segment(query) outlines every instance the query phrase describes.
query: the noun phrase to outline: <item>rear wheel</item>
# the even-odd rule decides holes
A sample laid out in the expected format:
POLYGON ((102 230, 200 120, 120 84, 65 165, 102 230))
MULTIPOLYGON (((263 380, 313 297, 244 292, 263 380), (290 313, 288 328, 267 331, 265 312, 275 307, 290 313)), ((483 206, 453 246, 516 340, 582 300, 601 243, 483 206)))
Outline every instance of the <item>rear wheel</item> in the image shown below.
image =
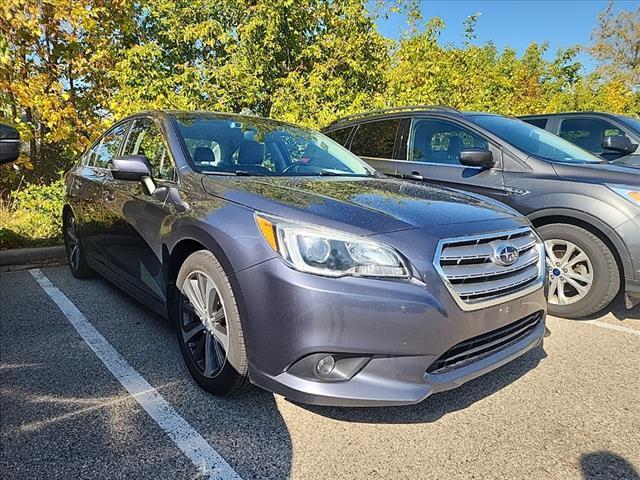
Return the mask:
POLYGON ((577 226, 565 224, 548 224, 537 229, 545 242, 547 255, 546 259, 549 272, 549 311, 551 315, 568 318, 581 318, 600 311, 612 301, 620 287, 620 274, 614 255, 606 244, 598 237, 589 231, 577 226))
POLYGON ((93 271, 88 264, 84 252, 81 239, 79 234, 75 217, 72 212, 67 212, 63 219, 63 233, 65 246, 70 269, 74 277, 79 278, 87 278, 93 276, 93 271))
POLYGON ((247 376, 247 362, 242 328, 234 295, 228 278, 214 255, 210 251, 201 250, 190 255, 181 266, 176 282, 177 308, 172 309, 179 343, 184 360, 192 376, 202 388, 217 395, 230 395, 241 387, 247 376))

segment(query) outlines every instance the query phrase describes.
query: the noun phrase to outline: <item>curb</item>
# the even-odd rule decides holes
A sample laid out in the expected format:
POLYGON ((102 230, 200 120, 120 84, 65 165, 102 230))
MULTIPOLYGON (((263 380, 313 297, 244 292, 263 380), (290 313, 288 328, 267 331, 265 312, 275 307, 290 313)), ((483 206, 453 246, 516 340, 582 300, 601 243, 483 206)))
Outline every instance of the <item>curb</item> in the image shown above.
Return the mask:
POLYGON ((0 266, 7 266, 36 263, 41 261, 50 260, 64 259, 66 255, 65 247, 61 245, 60 246, 29 248, 5 250, 0 251, 0 266))

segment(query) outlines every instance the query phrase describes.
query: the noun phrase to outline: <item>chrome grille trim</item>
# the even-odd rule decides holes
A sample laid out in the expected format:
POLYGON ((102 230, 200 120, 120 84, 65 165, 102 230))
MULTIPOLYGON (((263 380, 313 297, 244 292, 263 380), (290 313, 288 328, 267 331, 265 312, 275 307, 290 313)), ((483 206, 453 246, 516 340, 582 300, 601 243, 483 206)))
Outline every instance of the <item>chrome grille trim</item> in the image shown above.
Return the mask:
POLYGON ((545 263, 544 245, 530 227, 524 227, 520 229, 464 237, 443 239, 439 241, 434 260, 434 266, 454 299, 463 310, 474 310, 502 303, 525 295, 543 287, 545 279, 545 263), (498 242, 505 242, 513 246, 518 250, 519 258, 513 265, 503 266, 492 261, 494 250, 493 246, 498 242))

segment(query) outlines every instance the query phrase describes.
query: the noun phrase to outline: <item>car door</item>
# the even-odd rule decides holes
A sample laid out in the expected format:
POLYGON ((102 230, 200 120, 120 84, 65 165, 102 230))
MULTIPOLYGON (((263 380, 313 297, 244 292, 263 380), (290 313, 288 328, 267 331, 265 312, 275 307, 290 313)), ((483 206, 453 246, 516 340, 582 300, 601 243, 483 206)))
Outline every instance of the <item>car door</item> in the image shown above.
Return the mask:
POLYGON ((565 117, 560 120, 559 130, 558 135, 563 138, 594 154, 611 161, 625 155, 621 153, 604 149, 601 144, 605 136, 623 136, 628 135, 622 126, 603 118, 586 115, 575 116, 565 117))
POLYGON ((504 191, 500 149, 474 130, 450 119, 426 117, 417 117, 410 124, 405 160, 398 162, 397 172, 411 178, 420 178, 447 186, 471 191, 502 200, 504 191), (495 164, 493 168, 470 167, 462 165, 459 160, 459 155, 462 150, 472 148, 488 149, 492 151, 495 164))
POLYGON ((104 264, 106 259, 103 242, 105 226, 104 221, 103 198, 103 183, 109 175, 108 163, 110 159, 118 153, 126 128, 126 124, 117 124, 100 137, 85 154, 75 169, 70 172, 69 201, 76 218, 78 232, 82 240, 85 253, 89 262, 93 264, 104 264))
POLYGON ((115 180, 111 175, 104 182, 105 200, 104 204, 105 216, 109 225, 106 232, 107 240, 107 254, 111 271, 135 288, 135 293, 153 307, 159 307, 166 302, 161 264, 162 252, 161 232, 166 218, 176 211, 176 204, 167 198, 177 195, 176 170, 159 123, 153 118, 139 117, 134 119, 128 134, 121 155, 145 155, 149 161, 152 174, 157 189, 152 195, 140 181, 115 180))

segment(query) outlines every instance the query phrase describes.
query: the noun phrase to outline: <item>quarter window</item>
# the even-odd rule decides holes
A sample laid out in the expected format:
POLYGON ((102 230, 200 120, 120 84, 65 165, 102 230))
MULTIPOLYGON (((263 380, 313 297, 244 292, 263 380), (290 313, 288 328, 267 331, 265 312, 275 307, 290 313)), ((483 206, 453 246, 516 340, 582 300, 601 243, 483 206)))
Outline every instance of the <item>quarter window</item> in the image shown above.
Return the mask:
POLYGON ((335 130, 325 133, 331 139, 343 146, 345 145, 352 130, 352 126, 348 128, 346 128, 335 130))
POLYGON ((532 125, 540 128, 545 129, 548 122, 548 119, 544 118, 533 118, 531 119, 525 118, 524 121, 532 125))
POLYGON ((562 121, 560 132, 561 137, 579 146, 584 149, 597 154, 603 153, 602 142, 605 136, 612 136, 625 135, 623 131, 609 122, 598 118, 577 118, 573 119, 567 119, 562 121))
POLYGON ((87 156, 86 165, 99 168, 108 168, 112 158, 117 155, 128 125, 128 123, 123 123, 114 127, 105 134, 97 145, 92 148, 87 156))
POLYGON ((156 122, 151 119, 146 118, 142 119, 136 119, 130 132, 124 150, 124 155, 141 155, 146 156, 150 164, 153 177, 157 179, 173 180, 175 171, 165 142, 162 134, 156 122))
POLYGON ((413 124, 412 129, 411 142, 409 150, 409 160, 418 162, 459 165, 459 155, 462 150, 472 148, 488 149, 488 145, 486 141, 476 134, 456 124, 447 121, 428 119, 417 119, 413 124))
POLYGON ((393 153, 396 136, 400 122, 399 118, 390 120, 378 121, 364 123, 358 126, 351 144, 351 149, 353 153, 361 157, 384 158, 389 159, 393 158, 393 153))

